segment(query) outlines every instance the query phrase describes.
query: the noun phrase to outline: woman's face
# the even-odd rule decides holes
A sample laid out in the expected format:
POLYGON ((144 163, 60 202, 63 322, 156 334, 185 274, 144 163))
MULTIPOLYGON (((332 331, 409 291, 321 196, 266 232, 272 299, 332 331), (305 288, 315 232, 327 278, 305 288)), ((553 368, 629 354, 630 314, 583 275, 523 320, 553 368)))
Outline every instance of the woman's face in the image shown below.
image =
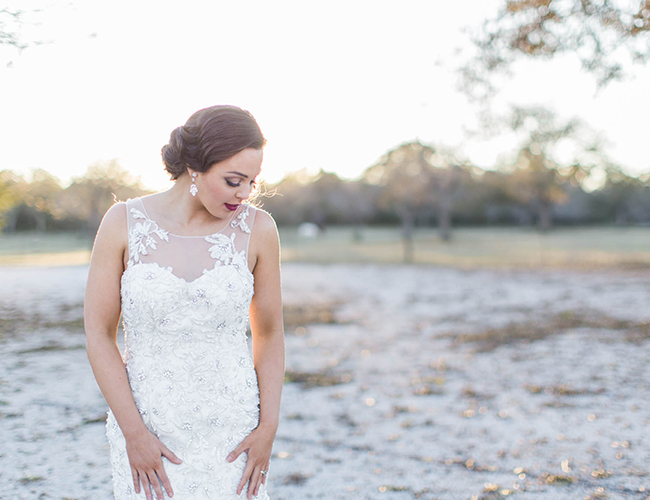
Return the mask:
POLYGON ((247 148, 232 157, 218 163, 213 164, 207 172, 199 173, 196 178, 196 183, 198 190, 197 197, 204 206, 213 216, 221 218, 229 218, 232 212, 236 210, 240 203, 248 198, 255 185, 255 179, 260 173, 263 156, 262 150, 247 148))

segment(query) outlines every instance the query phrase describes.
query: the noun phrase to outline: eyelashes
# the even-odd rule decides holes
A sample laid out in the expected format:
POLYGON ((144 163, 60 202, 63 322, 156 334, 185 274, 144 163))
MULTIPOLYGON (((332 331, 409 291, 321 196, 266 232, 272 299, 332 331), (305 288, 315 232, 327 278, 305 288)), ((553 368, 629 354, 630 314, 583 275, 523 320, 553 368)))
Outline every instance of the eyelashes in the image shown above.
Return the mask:
MULTIPOLYGON (((241 185, 241 181, 237 183, 234 183, 226 179, 227 184, 232 187, 238 187, 241 185)), ((253 186, 257 184, 256 183, 253 179, 251 182, 252 187, 253 186)))

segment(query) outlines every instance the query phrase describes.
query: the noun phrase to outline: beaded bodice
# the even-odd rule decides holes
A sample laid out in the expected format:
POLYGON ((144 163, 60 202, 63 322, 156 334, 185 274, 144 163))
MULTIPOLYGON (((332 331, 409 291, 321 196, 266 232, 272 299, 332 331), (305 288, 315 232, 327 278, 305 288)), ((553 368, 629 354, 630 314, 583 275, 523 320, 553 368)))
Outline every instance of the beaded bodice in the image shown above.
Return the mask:
MULTIPOLYGON (((125 336, 124 360, 136 405, 147 427, 184 461, 180 466, 168 464, 165 469, 179 469, 174 490, 179 498, 236 498, 233 487, 241 477, 242 462, 233 468, 224 458, 257 424, 259 416, 257 378, 249 352, 246 336, 249 306, 253 295, 253 276, 248 266, 248 245, 256 209, 242 204, 221 231, 207 236, 190 237, 171 234, 150 218, 141 199, 127 200, 129 261, 121 280, 122 313, 125 336)), ((119 428, 109 414, 108 435, 111 442, 116 498, 141 498, 133 493, 128 468, 115 462, 121 453, 119 428), (119 497, 118 488, 124 489, 119 497), (123 473, 124 479, 115 476, 123 473)))

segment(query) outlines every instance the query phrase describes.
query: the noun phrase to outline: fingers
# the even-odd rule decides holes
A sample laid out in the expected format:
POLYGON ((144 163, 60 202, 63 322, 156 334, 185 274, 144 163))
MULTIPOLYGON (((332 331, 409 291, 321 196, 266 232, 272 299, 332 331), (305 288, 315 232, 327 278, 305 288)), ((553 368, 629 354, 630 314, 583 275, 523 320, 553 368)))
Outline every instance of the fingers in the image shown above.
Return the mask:
POLYGON ((167 493, 168 497, 173 497, 173 492, 170 481, 169 480, 164 470, 161 466, 161 470, 157 472, 158 479, 162 482, 164 488, 167 493))
POLYGON ((242 452, 247 451, 248 446, 247 443, 246 439, 245 439, 228 455, 227 460, 228 462, 232 462, 237 459, 242 452))
POLYGON ((152 487, 158 499, 163 499, 163 493, 160 485, 161 481, 168 496, 172 498, 173 494, 170 483, 163 469, 161 470, 160 477, 154 469, 140 474, 133 468, 131 470, 133 476, 136 495, 140 493, 140 481, 142 481, 142 486, 144 490, 147 500, 153 500, 152 487))
POLYGON ((265 483, 266 477, 260 473, 263 470, 268 471, 268 463, 263 466, 260 465, 254 466, 250 462, 245 469, 237 489, 237 495, 240 495, 247 482, 248 483, 247 498, 251 500, 253 496, 257 496, 261 485, 265 483))
POLYGON ((249 482, 248 492, 247 496, 248 500, 252 499, 253 495, 257 495, 257 491, 259 488, 259 482, 261 477, 262 477, 260 473, 261 467, 256 467, 254 469, 249 482))
POLYGON ((144 479, 142 479, 142 485, 145 492, 145 497, 146 495, 147 500, 152 500, 152 496, 151 487, 149 480, 147 478, 146 474, 143 476, 139 476, 144 479))
POLYGON ((258 484, 254 492, 254 495, 258 495, 260 486, 266 483, 266 480, 269 469, 269 463, 267 463, 263 465, 263 466, 260 470, 260 476, 258 484), (266 471, 266 474, 262 474, 262 471, 266 471))
POLYGON ((136 470, 132 466, 131 469, 134 485, 134 490, 136 494, 140 494, 140 483, 138 474, 136 470))
POLYGON ((237 495, 240 495, 243 490, 244 487, 249 480, 253 470, 253 466, 250 462, 252 461, 248 460, 250 461, 247 464, 239 484, 237 488, 237 495))
POLYGON ((182 462, 174 453, 165 446, 161 444, 161 454, 173 463, 177 464, 181 464, 182 462))
POLYGON ((149 482, 156 494, 156 496, 159 500, 163 500, 163 495, 159 480, 157 475, 154 470, 147 471, 147 477, 149 482))

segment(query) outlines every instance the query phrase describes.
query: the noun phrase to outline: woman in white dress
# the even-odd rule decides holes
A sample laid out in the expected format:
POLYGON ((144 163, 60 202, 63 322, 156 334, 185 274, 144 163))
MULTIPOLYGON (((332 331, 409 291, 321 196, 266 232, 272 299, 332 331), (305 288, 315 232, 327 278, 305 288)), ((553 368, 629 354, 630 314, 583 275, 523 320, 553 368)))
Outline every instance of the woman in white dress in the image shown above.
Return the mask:
POLYGON ((269 214, 247 203, 260 171, 265 140, 253 116, 235 106, 216 106, 198 111, 184 125, 174 130, 162 152, 165 167, 175 182, 170 190, 114 205, 105 215, 96 238, 88 276, 85 303, 85 322, 88 356, 99 386, 110 407, 107 428, 116 500, 164 498, 230 500, 242 497, 268 499, 265 486, 273 442, 277 428, 284 369, 284 345, 280 283, 279 242, 276 226, 269 214), (115 339, 121 313, 125 334, 125 350, 122 358, 115 339), (249 353, 245 330, 250 319, 253 358, 249 353))

